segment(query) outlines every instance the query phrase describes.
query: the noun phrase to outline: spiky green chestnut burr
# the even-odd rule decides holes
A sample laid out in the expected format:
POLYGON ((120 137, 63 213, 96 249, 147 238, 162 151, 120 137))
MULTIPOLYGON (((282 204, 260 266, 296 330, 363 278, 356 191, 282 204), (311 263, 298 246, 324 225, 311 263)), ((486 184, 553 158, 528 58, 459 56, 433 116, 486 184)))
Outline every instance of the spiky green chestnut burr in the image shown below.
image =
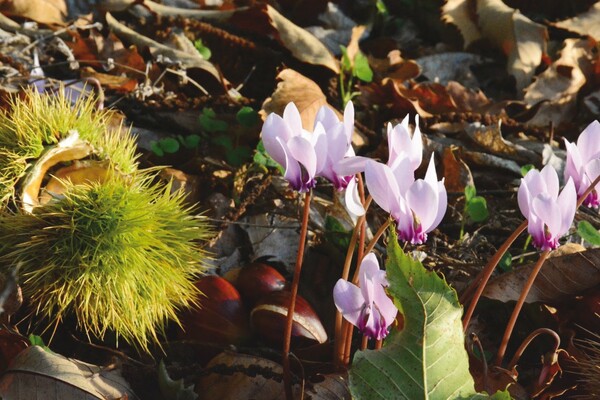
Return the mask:
POLYGON ((124 129, 107 129, 108 124, 113 112, 109 110, 95 111, 95 97, 82 97, 74 104, 64 95, 62 90, 53 95, 40 94, 31 90, 26 92, 24 98, 13 98, 7 109, 0 112, 0 207, 15 199, 16 187, 19 181, 24 177, 34 161, 38 159, 51 146, 56 145, 74 132, 78 134, 79 138, 92 146, 96 159, 109 160, 119 170, 126 174, 135 171, 136 167, 135 141, 132 135, 124 129))
POLYGON ((87 334, 102 338, 107 331, 113 331, 117 336, 146 350, 149 342, 157 342, 167 320, 177 320, 176 309, 190 305, 197 294, 193 281, 194 276, 204 271, 206 255, 197 247, 198 241, 205 240, 209 234, 206 223, 201 218, 193 216, 183 205, 183 194, 179 192, 171 193, 170 186, 154 184, 154 173, 137 172, 127 176, 117 173, 111 173, 104 182, 70 186, 61 200, 35 208, 34 214, 22 213, 0 217, 0 265, 17 263, 24 296, 35 307, 37 312, 53 323, 61 321, 68 314, 74 314, 80 326, 87 334))

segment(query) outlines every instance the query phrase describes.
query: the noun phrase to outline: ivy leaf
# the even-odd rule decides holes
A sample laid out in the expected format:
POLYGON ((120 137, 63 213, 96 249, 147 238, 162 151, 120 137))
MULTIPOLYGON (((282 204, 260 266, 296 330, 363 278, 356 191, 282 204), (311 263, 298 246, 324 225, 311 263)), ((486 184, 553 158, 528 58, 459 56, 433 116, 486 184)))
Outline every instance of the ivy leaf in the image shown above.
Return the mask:
POLYGON ((199 118, 199 123, 203 130, 210 132, 222 132, 227 130, 228 124, 224 121, 216 119, 216 113, 210 108, 204 108, 199 118))
POLYGON ((592 225, 588 221, 583 220, 578 223, 577 227, 577 231, 578 235, 586 241, 593 245, 600 245, 600 232, 592 225))
POLYGON ((180 140, 185 147, 189 149, 192 149, 197 148, 200 142, 201 138, 198 134, 192 134, 181 138, 181 140, 180 140))
POLYGON ((160 146, 157 141, 152 141, 151 144, 151 149, 153 153, 157 156, 161 157, 164 156, 164 152, 162 148, 160 146))
MULTIPOLYGON (((402 331, 393 333, 386 341, 383 349, 360 351, 356 353, 349 375, 350 388, 353 398, 374 400, 395 399, 449 399, 488 398, 487 395, 475 393, 474 380, 470 374, 468 356, 464 346, 464 337, 461 320, 462 308, 458 301, 456 293, 436 272, 427 271, 420 262, 405 254, 398 244, 395 232, 392 228, 387 250, 388 256, 386 267, 390 293, 394 299, 395 304, 404 315, 404 327, 402 331)), ((492 396, 497 399, 511 399, 507 391, 492 396)))
POLYGON ((475 186, 471 185, 467 185, 464 189, 465 199, 467 203, 473 199, 476 195, 476 190, 475 186))
POLYGON ((159 140, 158 144, 162 150, 166 153, 172 154, 177 152, 179 150, 180 146, 179 141, 173 138, 165 138, 160 140, 159 140))

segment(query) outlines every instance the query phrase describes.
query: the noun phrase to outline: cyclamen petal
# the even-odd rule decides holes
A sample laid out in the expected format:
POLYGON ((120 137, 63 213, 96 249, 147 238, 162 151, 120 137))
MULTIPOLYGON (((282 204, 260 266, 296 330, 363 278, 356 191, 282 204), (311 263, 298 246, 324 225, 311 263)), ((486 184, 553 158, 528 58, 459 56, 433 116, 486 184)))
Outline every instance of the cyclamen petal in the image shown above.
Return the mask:
MULTIPOLYGON (((565 145, 567 152, 567 157, 564 175, 566 180, 572 177, 577 194, 582 195, 589 187, 598 175, 594 172, 595 168, 590 166, 600 159, 600 122, 594 121, 586 127, 577 140, 577 144, 570 143, 565 139, 565 145)), ((600 185, 597 185, 584 201, 584 205, 591 207, 600 207, 600 202, 598 192, 600 185)))

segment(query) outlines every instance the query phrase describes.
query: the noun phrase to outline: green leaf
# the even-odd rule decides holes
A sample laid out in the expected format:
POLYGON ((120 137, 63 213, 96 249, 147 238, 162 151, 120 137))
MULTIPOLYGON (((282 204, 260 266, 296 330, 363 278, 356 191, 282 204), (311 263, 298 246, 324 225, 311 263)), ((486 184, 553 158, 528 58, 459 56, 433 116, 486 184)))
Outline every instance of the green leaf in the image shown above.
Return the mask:
POLYGON ((240 146, 228 151, 226 155, 226 159, 229 164, 235 167, 239 167, 251 158, 251 151, 249 147, 245 146, 240 146))
POLYGON ((228 124, 224 121, 216 119, 216 113, 210 108, 204 108, 199 118, 199 123, 202 128, 208 132, 222 132, 227 130, 228 124))
POLYGON ((342 54, 341 63, 342 71, 346 71, 347 72, 352 70, 352 64, 348 54, 346 46, 340 45, 340 47, 342 54))
POLYGON ((528 164, 523 166, 522 166, 520 170, 522 176, 524 177, 530 170, 535 169, 535 166, 532 164, 528 164))
POLYGON ((348 231, 337 219, 327 214, 325 221, 325 236, 328 241, 336 246, 341 249, 345 250, 348 248, 352 234, 352 232, 348 231))
POLYGON ((152 141, 151 144, 151 149, 153 153, 157 156, 161 157, 164 156, 164 152, 162 148, 160 146, 157 141, 152 141))
POLYGON ((466 203, 466 211, 470 219, 475 222, 481 222, 487 219, 489 215, 487 208, 487 204, 486 199, 480 196, 476 196, 466 203))
POLYGON ((205 60, 209 60, 211 58, 212 54, 210 49, 204 45, 201 39, 196 39, 198 40, 194 41, 194 46, 196 49, 205 60))
POLYGON ((161 360, 158 367, 158 381, 161 394, 165 400, 194 400, 198 398, 198 396, 194 391, 194 385, 185 386, 183 379, 175 380, 171 379, 165 366, 163 360, 161 360))
POLYGON ((191 149, 197 148, 200 142, 201 138, 199 135, 195 134, 191 134, 183 138, 182 143, 186 148, 191 149))
POLYGON ((170 154, 175 153, 179 150, 180 146, 179 141, 173 138, 165 138, 160 140, 159 140, 158 144, 160 148, 165 152, 163 153, 168 153, 170 154))
POLYGON ((464 190, 465 198, 465 199, 467 203, 473 198, 476 196, 476 190, 475 186, 471 185, 467 185, 464 190))
POLYGON ((236 119, 242 126, 250 128, 256 125, 259 121, 259 116, 257 112, 253 108, 245 106, 238 111, 236 115, 236 119))
POLYGON ((600 232, 595 228, 588 222, 583 220, 578 223, 577 227, 577 231, 578 235, 586 241, 593 245, 600 245, 600 232))
POLYGON ((218 136, 217 136, 212 139, 212 143, 223 147, 228 151, 229 151, 233 150, 233 143, 230 137, 226 135, 220 135, 218 136))
POLYGON ((393 333, 386 341, 383 349, 360 351, 356 353, 350 372, 349 379, 351 394, 356 399, 382 400, 387 399, 450 399, 465 398, 475 394, 474 381, 469 372, 468 356, 464 346, 464 337, 461 319, 462 311, 455 291, 439 276, 435 272, 427 271, 419 261, 413 259, 404 253, 398 244, 396 235, 393 228, 387 250, 388 256, 386 267, 390 293, 394 299, 395 304, 404 315, 404 327, 402 331, 393 333))
POLYGON ((498 267, 504 272, 508 272, 512 270, 512 257, 511 253, 507 251, 502 257, 499 262, 498 267))
POLYGON ((362 81, 368 83, 372 81, 373 77, 373 72, 369 65, 368 59, 363 53, 359 51, 356 55, 354 59, 354 70, 353 74, 362 81))

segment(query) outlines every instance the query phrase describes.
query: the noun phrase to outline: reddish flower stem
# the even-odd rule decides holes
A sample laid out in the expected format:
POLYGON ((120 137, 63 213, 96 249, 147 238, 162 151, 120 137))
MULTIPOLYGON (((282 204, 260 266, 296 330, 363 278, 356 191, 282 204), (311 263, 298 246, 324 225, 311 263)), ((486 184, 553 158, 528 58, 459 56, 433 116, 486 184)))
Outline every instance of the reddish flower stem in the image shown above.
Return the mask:
POLYGON ((361 350, 365 350, 367 348, 368 344, 369 337, 367 335, 363 335, 362 337, 361 346, 361 350))
POLYGON ((291 343, 291 335, 293 322, 293 318, 295 307, 300 275, 302 266, 308 226, 310 206, 311 196, 311 190, 305 194, 304 201, 304 205, 301 226, 300 238, 293 279, 291 287, 291 293, 284 334, 284 341, 282 358, 283 376, 286 400, 293 400, 291 376, 289 355, 291 343))
POLYGON ((546 334, 552 337, 554 340, 553 354, 557 352, 560 346, 560 337, 554 330, 547 328, 539 328, 532 332, 521 344, 513 356, 506 369, 510 371, 516 366, 520 358, 525 350, 534 339, 538 336, 542 334, 546 334))
POLYGON ((503 338, 496 356, 495 363, 496 366, 500 366, 504 357, 508 343, 520 312, 527 296, 540 270, 548 256, 549 252, 548 249, 541 254, 532 271, 524 287, 512 313, 505 330, 503 338))

